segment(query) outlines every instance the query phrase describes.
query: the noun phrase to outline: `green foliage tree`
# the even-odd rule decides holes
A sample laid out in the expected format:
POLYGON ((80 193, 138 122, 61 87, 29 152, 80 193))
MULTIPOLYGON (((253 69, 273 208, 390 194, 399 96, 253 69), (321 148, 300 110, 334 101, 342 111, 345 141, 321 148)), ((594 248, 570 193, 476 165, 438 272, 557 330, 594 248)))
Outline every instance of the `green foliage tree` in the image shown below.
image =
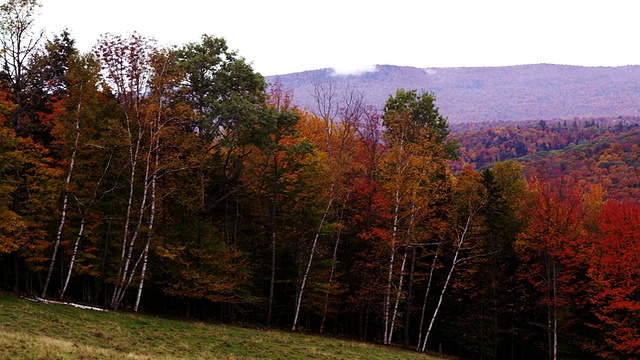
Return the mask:
MULTIPOLYGON (((246 290, 250 280, 249 264, 242 249, 244 230, 240 214, 250 208, 241 201, 251 185, 262 179, 269 166, 273 154, 279 150, 279 136, 284 136, 297 118, 288 112, 268 105, 264 79, 251 68, 236 52, 229 50, 224 39, 204 35, 199 43, 186 44, 176 51, 175 66, 181 74, 173 104, 180 102, 186 110, 181 128, 189 134, 183 143, 187 149, 184 156, 187 163, 183 174, 176 174, 166 180, 178 187, 177 179, 183 179, 185 188, 180 191, 180 198, 169 195, 174 210, 162 213, 170 213, 177 226, 166 235, 158 250, 169 272, 164 272, 167 293, 188 299, 198 299, 221 303, 240 304, 254 301, 255 291, 246 290)), ((253 249, 256 244, 248 244, 247 249, 253 249)))

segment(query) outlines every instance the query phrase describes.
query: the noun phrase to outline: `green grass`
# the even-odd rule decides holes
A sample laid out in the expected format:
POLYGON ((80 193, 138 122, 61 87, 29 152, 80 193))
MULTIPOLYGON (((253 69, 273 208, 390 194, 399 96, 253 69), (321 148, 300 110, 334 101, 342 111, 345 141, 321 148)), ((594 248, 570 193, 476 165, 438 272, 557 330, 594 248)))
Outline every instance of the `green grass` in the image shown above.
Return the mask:
POLYGON ((231 359, 411 359, 434 360, 438 358, 414 352, 331 338, 278 331, 265 331, 191 321, 179 321, 144 315, 119 312, 103 312, 78 309, 70 306, 37 303, 0 293, 0 359, 231 359))

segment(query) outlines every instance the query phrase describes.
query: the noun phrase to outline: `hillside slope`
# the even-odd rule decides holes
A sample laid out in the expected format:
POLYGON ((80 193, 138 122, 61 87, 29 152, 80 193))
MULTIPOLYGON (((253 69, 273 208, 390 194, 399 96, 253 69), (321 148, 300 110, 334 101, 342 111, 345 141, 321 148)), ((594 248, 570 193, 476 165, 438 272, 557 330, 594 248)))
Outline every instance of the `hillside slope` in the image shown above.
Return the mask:
POLYGON ((364 93, 367 102, 382 107, 387 98, 399 88, 434 92, 441 112, 452 122, 469 122, 519 120, 533 120, 562 118, 610 116, 629 116, 640 115, 640 66, 608 67, 586 67, 559 65, 539 64, 502 67, 436 68, 425 69, 384 65, 377 65, 376 71, 353 75, 336 75, 332 69, 317 70, 267 77, 269 83, 280 82, 294 93, 294 102, 300 106, 307 108, 313 103, 311 94, 315 83, 334 82, 339 90, 348 85, 364 93))
POLYGON ((640 197, 640 117, 629 119, 602 119, 596 120, 548 122, 546 125, 524 122, 513 123, 477 130, 456 133, 452 136, 459 141, 460 160, 452 164, 457 171, 466 166, 478 169, 488 166, 495 162, 511 159, 523 163, 525 176, 536 176, 546 178, 552 178, 568 175, 584 186, 599 184, 606 192, 608 198, 625 201, 637 201, 640 197))
POLYGON ((0 359, 302 359, 315 358, 336 359, 340 358, 357 359, 399 359, 436 360, 440 358, 409 350, 379 346, 358 342, 272 330, 262 330, 176 319, 165 319, 152 316, 111 311, 107 312, 85 310, 63 305, 49 305, 27 301, 11 295, 0 293, 0 359))

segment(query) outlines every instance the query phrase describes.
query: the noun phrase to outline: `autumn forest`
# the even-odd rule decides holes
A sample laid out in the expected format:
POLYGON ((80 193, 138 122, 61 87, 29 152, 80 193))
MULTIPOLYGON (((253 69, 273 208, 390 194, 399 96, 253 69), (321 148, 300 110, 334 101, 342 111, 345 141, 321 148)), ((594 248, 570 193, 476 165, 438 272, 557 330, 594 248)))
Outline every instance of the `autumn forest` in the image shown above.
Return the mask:
POLYGON ((205 35, 197 41, 173 48, 161 47, 144 34, 102 35, 90 53, 79 53, 68 30, 48 38, 33 25, 39 4, 34 0, 8 0, 0 10, 0 289, 29 297, 61 299, 113 309, 321 334, 470 358, 504 359, 579 358, 628 359, 640 356, 640 118, 631 117, 464 124, 449 124, 436 105, 437 94, 398 88, 381 110, 369 104, 363 94, 353 89, 338 89, 329 82, 314 84, 313 105, 306 110, 293 105, 293 94, 279 83, 270 84, 221 38, 205 35))

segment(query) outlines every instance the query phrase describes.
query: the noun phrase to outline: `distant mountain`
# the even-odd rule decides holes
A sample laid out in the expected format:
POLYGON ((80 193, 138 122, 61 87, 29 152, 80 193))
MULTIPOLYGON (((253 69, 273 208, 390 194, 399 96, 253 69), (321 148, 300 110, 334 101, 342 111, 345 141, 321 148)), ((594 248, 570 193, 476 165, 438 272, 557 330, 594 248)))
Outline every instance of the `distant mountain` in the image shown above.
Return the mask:
POLYGON ((352 75, 338 75, 331 68, 267 77, 269 83, 280 82, 294 93, 294 103, 307 109, 313 102, 312 93, 315 83, 335 82, 337 90, 348 85, 364 93, 367 102, 382 108, 386 100, 399 88, 433 92, 436 98, 436 103, 443 115, 447 116, 450 122, 479 122, 488 121, 587 118, 606 116, 640 116, 640 66, 606 67, 585 67, 560 65, 541 64, 500 67, 439 68, 421 68, 380 65, 376 66, 376 71, 352 75))

